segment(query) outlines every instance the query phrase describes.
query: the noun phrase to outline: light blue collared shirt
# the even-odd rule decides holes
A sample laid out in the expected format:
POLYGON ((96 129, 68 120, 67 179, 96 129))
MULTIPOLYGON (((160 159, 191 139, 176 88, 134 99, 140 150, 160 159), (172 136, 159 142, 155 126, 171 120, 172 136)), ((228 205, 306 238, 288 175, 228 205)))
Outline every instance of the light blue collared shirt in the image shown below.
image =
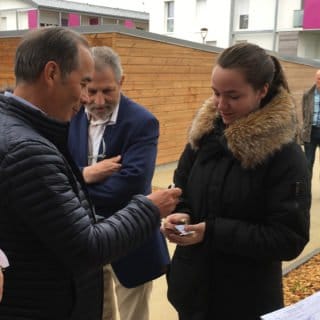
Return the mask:
POLYGON ((314 92, 314 103, 313 120, 312 125, 315 126, 320 127, 320 93, 318 89, 316 88, 314 92))

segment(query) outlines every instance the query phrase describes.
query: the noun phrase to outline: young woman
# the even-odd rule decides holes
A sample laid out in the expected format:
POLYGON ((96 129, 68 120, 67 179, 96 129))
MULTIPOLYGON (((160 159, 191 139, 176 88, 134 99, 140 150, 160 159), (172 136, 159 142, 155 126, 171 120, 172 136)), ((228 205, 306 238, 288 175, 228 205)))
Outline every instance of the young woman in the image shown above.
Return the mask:
POLYGON ((277 59, 269 55, 259 46, 247 44, 238 44, 224 50, 218 58, 217 65, 213 68, 211 82, 213 96, 201 107, 192 124, 189 135, 189 141, 182 154, 174 174, 174 183, 184 191, 175 213, 167 217, 162 229, 169 240, 177 244, 168 278, 168 298, 178 311, 180 320, 259 320, 261 315, 282 307, 283 303, 281 261, 293 259, 299 255, 309 239, 310 179, 304 153, 295 142, 297 125, 295 109, 281 65, 277 59), (190 234, 180 235, 175 226, 181 223, 187 223, 184 227, 190 234))

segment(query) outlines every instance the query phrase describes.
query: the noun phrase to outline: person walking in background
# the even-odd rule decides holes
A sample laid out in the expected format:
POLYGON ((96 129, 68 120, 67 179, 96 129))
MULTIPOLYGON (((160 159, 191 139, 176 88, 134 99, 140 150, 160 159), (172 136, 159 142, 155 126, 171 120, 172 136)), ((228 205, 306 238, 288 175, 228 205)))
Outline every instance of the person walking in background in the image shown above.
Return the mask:
POLYGON ((87 85, 92 79, 94 68, 94 61, 86 39, 71 29, 60 27, 38 29, 27 33, 23 38, 16 51, 15 62, 16 86, 13 93, 8 92, 0 97, 0 190, 1 194, 0 209, 0 243, 10 262, 10 266, 5 272, 5 291, 0 307, 0 319, 49 320, 101 320, 103 296, 102 279, 102 267, 146 242, 160 226, 160 218, 170 213, 177 203, 181 192, 179 189, 157 191, 147 196, 136 195, 129 204, 107 219, 96 217, 80 172, 69 154, 67 142, 69 121, 81 104, 88 102, 87 85))
POLYGON ((310 180, 306 159, 301 148, 295 141, 297 126, 295 107, 288 88, 287 82, 279 61, 254 44, 244 43, 229 47, 221 53, 212 72, 211 83, 213 95, 200 109, 194 119, 189 134, 189 141, 181 156, 174 174, 174 183, 183 190, 181 200, 174 213, 166 217, 162 230, 170 241, 177 244, 168 276, 168 299, 178 311, 180 320, 242 319, 259 320, 261 315, 283 307, 282 276, 281 261, 293 259, 299 255, 309 240, 310 206, 311 201, 310 180), (188 234, 181 236, 176 228, 183 228, 188 234))
MULTIPOLYGON (((126 205, 135 194, 148 194, 151 190, 151 183, 155 167, 159 129, 158 120, 146 109, 124 95, 121 91, 124 80, 123 72, 119 56, 111 48, 103 46, 91 48, 95 62, 95 70, 92 81, 88 85, 88 102, 71 121, 69 133, 69 148, 74 160, 81 170, 97 213, 105 217, 109 217, 126 205)), ((115 319, 116 312, 113 289, 113 281, 121 320, 149 320, 149 301, 152 285, 152 280, 164 274, 167 266, 171 262, 165 240, 159 229, 143 245, 128 255, 104 267, 104 320, 110 320, 115 319)))
POLYGON ((307 160, 308 165, 312 179, 313 168, 315 157, 317 147, 320 147, 320 70, 317 70, 315 76, 315 84, 307 91, 303 94, 302 103, 303 128, 302 131, 302 140, 304 144, 304 149, 307 160))

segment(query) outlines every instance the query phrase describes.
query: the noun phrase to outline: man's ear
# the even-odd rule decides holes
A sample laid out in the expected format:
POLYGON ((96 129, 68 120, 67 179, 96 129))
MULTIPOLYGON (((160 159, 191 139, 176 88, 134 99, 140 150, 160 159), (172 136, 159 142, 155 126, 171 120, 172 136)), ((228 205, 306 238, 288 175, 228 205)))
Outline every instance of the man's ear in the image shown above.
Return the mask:
POLYGON ((120 81, 120 86, 122 86, 124 82, 125 78, 124 74, 123 76, 122 74, 120 81))
POLYGON ((60 69, 58 65, 55 61, 48 61, 45 66, 43 71, 44 81, 50 86, 54 84, 57 79, 60 75, 60 69))

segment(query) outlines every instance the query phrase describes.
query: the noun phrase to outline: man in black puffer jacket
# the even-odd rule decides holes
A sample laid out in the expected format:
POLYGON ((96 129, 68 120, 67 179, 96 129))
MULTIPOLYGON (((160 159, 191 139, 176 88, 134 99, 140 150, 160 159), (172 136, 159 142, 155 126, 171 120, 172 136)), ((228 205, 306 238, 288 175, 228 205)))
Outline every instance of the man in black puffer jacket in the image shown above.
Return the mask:
POLYGON ((102 307, 102 266, 137 247, 149 238, 160 224, 160 218, 172 211, 180 194, 180 189, 164 190, 153 193, 146 197, 141 195, 135 196, 129 205, 108 219, 97 220, 87 195, 82 178, 67 152, 67 141, 68 121, 81 103, 85 103, 87 98, 86 86, 91 79, 93 71, 93 60, 85 39, 75 32, 68 29, 58 27, 32 31, 25 36, 17 49, 15 64, 16 87, 13 93, 0 94, 0 243, 10 262, 10 266, 5 273, 5 284, 3 300, 0 304, 0 319, 23 320, 51 319, 56 320, 100 320, 102 307))

